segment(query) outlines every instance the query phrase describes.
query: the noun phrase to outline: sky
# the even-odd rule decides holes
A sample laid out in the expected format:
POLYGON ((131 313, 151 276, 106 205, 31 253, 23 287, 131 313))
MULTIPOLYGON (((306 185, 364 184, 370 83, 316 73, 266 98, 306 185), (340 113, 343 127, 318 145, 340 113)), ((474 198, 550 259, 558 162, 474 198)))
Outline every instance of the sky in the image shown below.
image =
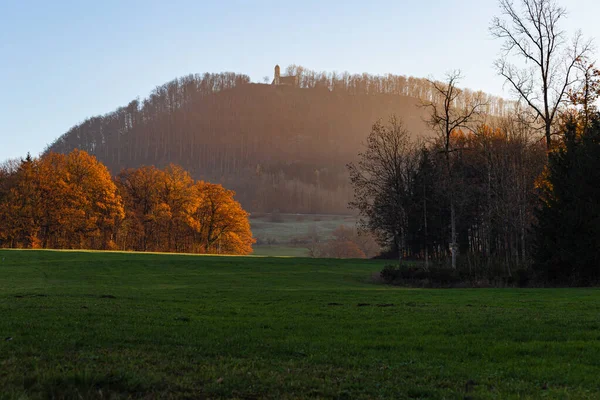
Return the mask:
MULTIPOLYGON (((492 65, 499 53, 501 43, 491 38, 488 29, 492 17, 498 14, 497 0, 439 0, 419 1, 397 0, 306 0, 298 2, 251 0, 54 0, 0 0, 0 160, 39 154, 46 146, 73 126, 89 117, 110 112, 136 98, 144 99, 155 87, 178 77, 192 73, 228 71, 247 74, 256 82, 261 82, 264 76, 272 77, 274 65, 298 64, 312 70, 380 74, 388 73, 442 79, 447 71, 460 69, 465 77, 462 86, 506 97, 510 96, 501 79, 496 76, 492 65)), ((558 0, 570 11, 564 27, 569 33, 581 29, 585 36, 600 41, 600 3, 596 0, 558 0)))

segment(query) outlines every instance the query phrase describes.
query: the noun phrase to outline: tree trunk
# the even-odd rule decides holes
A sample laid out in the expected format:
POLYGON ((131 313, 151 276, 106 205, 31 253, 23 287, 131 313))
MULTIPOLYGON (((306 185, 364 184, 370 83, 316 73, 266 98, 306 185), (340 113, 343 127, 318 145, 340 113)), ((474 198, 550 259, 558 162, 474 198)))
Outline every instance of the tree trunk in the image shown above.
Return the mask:
POLYGON ((456 232, 456 225, 455 212, 454 197, 451 193, 451 241, 450 245, 451 249, 452 264, 452 268, 456 271, 456 259, 457 253, 456 232))
MULTIPOLYGON (((425 239, 425 269, 429 271, 429 264, 428 243, 428 236, 427 215, 427 204, 425 194, 424 196, 424 201, 423 199, 424 207, 424 219, 425 239)), ((424 195, 425 193, 425 185, 424 187, 424 195)))

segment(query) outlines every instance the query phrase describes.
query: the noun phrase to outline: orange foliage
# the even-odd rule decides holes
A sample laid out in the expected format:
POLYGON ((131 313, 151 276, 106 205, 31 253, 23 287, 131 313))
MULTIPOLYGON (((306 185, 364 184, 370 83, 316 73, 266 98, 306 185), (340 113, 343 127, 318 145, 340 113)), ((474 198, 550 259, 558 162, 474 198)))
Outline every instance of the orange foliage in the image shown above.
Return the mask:
POLYGON ((195 186, 200 199, 199 206, 194 214, 198 222, 198 234, 199 242, 205 252, 210 253, 250 254, 255 240, 252 236, 248 219, 249 214, 243 210, 240 204, 233 199, 234 192, 225 189, 220 185, 200 182, 195 186))
POLYGON ((194 181, 188 173, 180 167, 172 165, 163 170, 147 167, 121 172, 115 185, 106 167, 84 151, 76 150, 67 155, 50 153, 40 159, 22 161, 15 172, 0 171, 0 219, 4 222, 0 227, 0 246, 24 248, 64 248, 113 249, 153 251, 248 254, 252 252, 253 239, 248 220, 248 215, 233 198, 234 193, 218 185, 194 181))
POLYGON ((2 223, 0 226, 0 241, 7 243, 12 247, 32 247, 33 242, 37 243, 37 233, 39 229, 36 223, 39 216, 39 192, 36 187, 37 177, 37 163, 29 158, 22 161, 17 170, 13 174, 5 173, 2 182, 2 196, 0 204, 0 220, 2 223))
POLYGON ((86 152, 76 150, 68 155, 50 153, 38 160, 23 160, 14 177, 14 182, 9 195, 0 206, 4 222, 0 235, 10 247, 41 248, 74 248, 107 249, 111 247, 115 226, 123 217, 123 208, 115 186, 106 167, 86 152))
POLYGON ((172 165, 162 171, 152 167, 145 167, 124 171, 119 175, 119 189, 125 201, 127 214, 119 233, 119 246, 125 249, 149 251, 240 254, 250 254, 254 243, 248 219, 249 214, 243 210, 240 204, 233 199, 234 193, 225 189, 221 186, 202 182, 195 183, 188 173, 179 167, 172 165))

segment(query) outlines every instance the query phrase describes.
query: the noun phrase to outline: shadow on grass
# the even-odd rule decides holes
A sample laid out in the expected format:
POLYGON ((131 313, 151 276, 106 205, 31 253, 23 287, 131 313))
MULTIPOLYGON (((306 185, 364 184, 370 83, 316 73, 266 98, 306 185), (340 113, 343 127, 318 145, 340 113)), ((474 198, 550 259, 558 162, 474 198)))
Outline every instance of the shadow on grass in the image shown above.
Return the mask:
POLYGON ((111 373, 106 375, 84 371, 67 373, 57 370, 38 376, 31 376, 23 379, 21 388, 15 385, 15 391, 6 393, 0 399, 26 398, 55 399, 73 400, 78 399, 118 399, 163 398, 165 394, 176 392, 177 388, 170 387, 161 382, 151 382, 131 374, 111 373))

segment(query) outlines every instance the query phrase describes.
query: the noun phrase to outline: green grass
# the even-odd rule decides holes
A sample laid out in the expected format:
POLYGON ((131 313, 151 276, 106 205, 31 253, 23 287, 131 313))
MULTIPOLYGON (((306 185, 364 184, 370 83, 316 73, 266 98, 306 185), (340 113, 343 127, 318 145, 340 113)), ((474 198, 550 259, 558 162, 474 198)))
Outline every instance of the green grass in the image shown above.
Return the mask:
POLYGON ((250 221, 253 234, 261 243, 270 242, 274 242, 271 244, 261 244, 253 246, 255 255, 281 256, 304 257, 308 256, 308 251, 306 246, 292 244, 294 240, 305 238, 310 232, 315 230, 322 239, 326 239, 330 238, 333 231, 341 225, 352 227, 356 226, 356 217, 349 215, 302 214, 280 214, 278 218, 282 219, 278 222, 273 222, 270 214, 257 214, 251 216, 250 221))
POLYGON ((225 257, 29 251, 0 251, 0 399, 119 398, 327 398, 331 399, 424 398, 439 399, 600 398, 600 293, 593 289, 508 290, 414 290, 384 287, 369 283, 369 276, 381 268, 382 262, 368 261, 246 257, 225 257))

